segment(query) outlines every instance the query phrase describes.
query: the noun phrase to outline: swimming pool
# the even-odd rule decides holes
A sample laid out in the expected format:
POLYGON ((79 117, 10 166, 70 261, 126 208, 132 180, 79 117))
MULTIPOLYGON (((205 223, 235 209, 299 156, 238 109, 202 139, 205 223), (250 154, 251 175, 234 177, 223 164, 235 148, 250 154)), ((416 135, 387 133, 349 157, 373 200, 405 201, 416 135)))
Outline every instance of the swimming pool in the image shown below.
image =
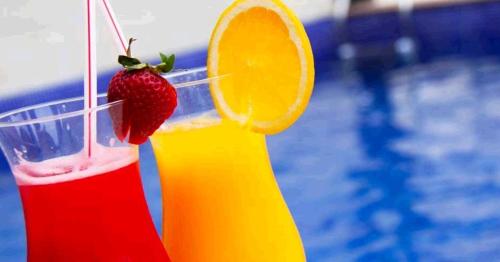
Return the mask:
POLYGON ((500 161, 499 132, 500 122, 500 59, 472 60, 451 59, 392 71, 382 75, 362 75, 356 74, 318 83, 311 106, 299 123, 284 134, 269 139, 269 147, 280 185, 300 228, 310 261, 494 261, 500 258, 500 161))
MULTIPOLYGON (((500 123, 500 59, 494 57, 470 60, 454 58, 387 71, 382 74, 358 73, 341 74, 333 73, 318 82, 310 106, 298 123, 284 133, 268 138, 269 150, 278 181, 301 232, 309 261, 359 260, 364 261, 410 261, 414 260, 451 261, 463 260, 476 261, 500 259, 500 161, 499 133, 500 123)), ((22 212, 17 190, 11 175, 0 175, 0 212, 2 219, 0 226, 0 261, 21 261, 24 257, 24 233, 22 212)), ((143 181, 151 211, 158 227, 161 214, 160 189, 152 153, 149 144, 142 148, 143 181)))

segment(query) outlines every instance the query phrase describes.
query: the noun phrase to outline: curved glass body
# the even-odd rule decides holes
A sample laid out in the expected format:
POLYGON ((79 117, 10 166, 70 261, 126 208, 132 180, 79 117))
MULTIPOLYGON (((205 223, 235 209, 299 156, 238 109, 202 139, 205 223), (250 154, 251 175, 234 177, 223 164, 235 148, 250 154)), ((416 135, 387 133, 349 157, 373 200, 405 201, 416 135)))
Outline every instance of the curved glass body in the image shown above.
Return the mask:
POLYGON ((168 257, 151 220, 140 179, 137 147, 122 143, 116 138, 113 130, 111 112, 115 121, 120 121, 122 102, 106 104, 105 97, 99 97, 100 106, 91 110, 82 110, 84 103, 82 98, 65 100, 22 109, 0 116, 0 145, 9 162, 10 167, 16 179, 22 199, 26 227, 27 239, 27 261, 168 261, 168 257), (96 137, 97 142, 92 147, 91 156, 84 148, 85 139, 84 122, 89 115, 97 118, 96 137))
POLYGON ((172 260, 177 262, 194 261, 216 262, 233 261, 306 261, 299 233, 276 182, 267 152, 265 136, 243 129, 237 124, 219 117, 214 109, 208 86, 211 80, 206 78, 206 71, 201 69, 190 72, 173 74, 166 76, 174 85, 178 83, 179 106, 173 117, 164 124, 151 138, 161 178, 164 208, 163 221, 163 241, 172 260))

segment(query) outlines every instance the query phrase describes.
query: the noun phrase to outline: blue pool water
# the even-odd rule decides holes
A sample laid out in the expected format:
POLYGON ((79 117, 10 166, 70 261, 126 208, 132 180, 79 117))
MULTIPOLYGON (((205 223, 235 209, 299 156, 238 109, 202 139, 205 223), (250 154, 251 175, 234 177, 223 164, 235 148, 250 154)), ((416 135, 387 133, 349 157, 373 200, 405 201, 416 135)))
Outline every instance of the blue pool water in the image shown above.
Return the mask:
POLYGON ((495 58, 470 61, 451 59, 424 65, 409 67, 381 74, 360 74, 328 79, 318 84, 310 108, 298 124, 284 134, 270 138, 269 143, 272 159, 278 175, 278 179, 301 231, 310 261, 500 261, 500 149, 499 142, 500 114, 500 63, 495 58))
MULTIPOLYGON (((324 69, 321 73, 310 105, 303 117, 289 130, 268 139, 269 150, 279 184, 301 232, 309 261, 500 261, 500 144, 500 58, 485 58, 470 60, 454 58, 377 73, 341 73, 334 67, 324 69)), ((25 244, 22 211, 17 190, 11 175, 0 173, 0 261, 22 261, 25 256, 25 244)), ((152 215, 158 227, 161 214, 160 190, 150 145, 142 147, 143 181, 152 215)))

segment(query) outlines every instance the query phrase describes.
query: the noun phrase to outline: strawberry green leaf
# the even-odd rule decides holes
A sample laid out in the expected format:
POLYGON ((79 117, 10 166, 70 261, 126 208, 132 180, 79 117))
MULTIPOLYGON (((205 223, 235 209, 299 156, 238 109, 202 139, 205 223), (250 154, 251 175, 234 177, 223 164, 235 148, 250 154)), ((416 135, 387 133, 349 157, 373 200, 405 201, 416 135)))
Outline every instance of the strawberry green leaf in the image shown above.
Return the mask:
POLYGON ((128 67, 136 65, 141 64, 140 60, 139 60, 135 58, 130 57, 122 55, 120 55, 118 59, 118 62, 125 67, 128 67))
POLYGON ((167 56, 164 54, 160 52, 159 54, 161 58, 161 62, 166 64, 168 61, 168 56, 167 56))
POLYGON ((166 62, 165 63, 171 67, 172 70, 174 68, 175 58, 176 58, 174 54, 173 54, 168 57, 166 62))
POLYGON ((169 64, 167 65, 172 65, 172 67, 175 61, 175 55, 173 54, 168 56, 160 52, 159 54, 160 54, 161 59, 162 63, 169 64))
POLYGON ((156 66, 156 70, 157 70, 162 73, 166 73, 170 72, 173 68, 172 66, 165 63, 162 63, 156 66))
POLYGON ((173 55, 167 56, 162 53, 160 53, 160 55, 162 63, 158 64, 160 65, 155 66, 155 70, 156 70, 161 73, 167 73, 171 71, 174 67, 175 57, 175 55, 173 55))
POLYGON ((129 66, 125 66, 125 68, 126 68, 128 72, 136 70, 138 70, 148 67, 148 64, 142 63, 138 64, 137 64, 129 66))

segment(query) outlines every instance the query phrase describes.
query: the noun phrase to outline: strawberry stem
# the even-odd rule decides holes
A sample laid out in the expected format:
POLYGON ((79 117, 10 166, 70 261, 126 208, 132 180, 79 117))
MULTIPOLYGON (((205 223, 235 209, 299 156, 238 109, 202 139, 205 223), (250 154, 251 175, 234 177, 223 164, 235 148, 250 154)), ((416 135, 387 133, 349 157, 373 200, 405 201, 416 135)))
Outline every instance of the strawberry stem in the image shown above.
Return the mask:
POLYGON ((128 44, 127 50, 126 51, 126 55, 129 57, 131 57, 131 46, 133 42, 137 40, 138 39, 130 38, 128 44))

